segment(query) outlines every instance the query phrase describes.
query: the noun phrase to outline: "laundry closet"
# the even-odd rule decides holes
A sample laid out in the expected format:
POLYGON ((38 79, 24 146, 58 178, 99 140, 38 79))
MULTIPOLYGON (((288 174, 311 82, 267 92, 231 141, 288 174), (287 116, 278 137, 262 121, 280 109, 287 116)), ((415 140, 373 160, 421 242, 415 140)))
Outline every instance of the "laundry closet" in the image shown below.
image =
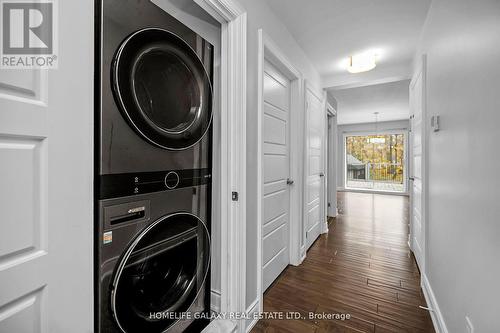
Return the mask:
MULTIPOLYGON (((192 29, 200 19, 209 19, 194 3, 178 4, 168 1, 102 0, 97 24, 98 58, 96 62, 98 78, 96 94, 95 181, 95 236, 96 332, 199 332, 208 324, 211 304, 212 209, 213 189, 213 121, 215 110, 215 94, 219 94, 214 80, 216 47, 192 29), (169 13, 178 14, 183 11, 182 22, 169 13)), ((212 29, 220 35, 215 24, 212 29)))

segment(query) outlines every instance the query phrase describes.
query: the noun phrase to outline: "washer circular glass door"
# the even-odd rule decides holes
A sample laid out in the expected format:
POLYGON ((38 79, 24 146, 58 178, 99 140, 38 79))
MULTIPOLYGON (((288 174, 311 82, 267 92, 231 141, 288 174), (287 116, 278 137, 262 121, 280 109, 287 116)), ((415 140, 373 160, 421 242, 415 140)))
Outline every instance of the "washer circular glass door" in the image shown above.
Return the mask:
POLYGON ((164 332, 180 319, 180 314, 188 311, 202 289, 207 276, 210 257, 210 240, 208 231, 204 223, 194 215, 187 213, 178 213, 160 218, 147 227, 135 238, 121 257, 113 275, 111 290, 111 308, 115 321, 123 332, 146 332, 151 333, 164 332))
POLYGON ((210 79, 202 62, 193 49, 179 37, 165 30, 153 28, 136 31, 124 40, 115 55, 112 68, 112 80, 115 99, 122 113, 135 131, 149 142, 165 149, 179 150, 187 148, 198 142, 205 134, 209 128, 212 117, 212 93, 210 79))

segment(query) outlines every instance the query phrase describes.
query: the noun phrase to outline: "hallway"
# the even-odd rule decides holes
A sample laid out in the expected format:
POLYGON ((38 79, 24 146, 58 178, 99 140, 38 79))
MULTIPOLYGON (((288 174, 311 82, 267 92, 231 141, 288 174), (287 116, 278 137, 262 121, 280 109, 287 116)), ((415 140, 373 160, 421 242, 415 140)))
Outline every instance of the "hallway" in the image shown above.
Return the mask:
POLYGON ((339 216, 331 221, 328 235, 322 235, 310 249, 304 262, 298 267, 289 266, 266 292, 264 296, 264 311, 296 311, 302 314, 303 320, 260 320, 252 332, 405 332, 434 332, 429 314, 426 310, 419 309, 419 305, 425 306, 425 301, 419 285, 420 274, 407 246, 408 230, 408 198, 403 196, 384 195, 363 193, 338 192, 339 216), (310 312, 319 314, 328 313, 350 314, 350 320, 316 320, 307 318, 310 312))

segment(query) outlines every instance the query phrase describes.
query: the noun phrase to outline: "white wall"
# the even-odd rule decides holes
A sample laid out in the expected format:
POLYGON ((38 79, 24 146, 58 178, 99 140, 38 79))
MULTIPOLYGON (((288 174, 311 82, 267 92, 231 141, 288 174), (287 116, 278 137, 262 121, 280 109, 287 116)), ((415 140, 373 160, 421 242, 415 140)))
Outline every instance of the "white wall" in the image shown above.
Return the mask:
POLYGON ((431 115, 441 115, 441 131, 429 134, 429 213, 427 243, 427 275, 449 333, 466 333, 465 316, 469 316, 475 327, 475 332, 500 332, 500 311, 498 278, 500 274, 500 206, 498 202, 498 191, 500 187, 499 169, 500 115, 500 0, 433 0, 422 36, 419 55, 426 52, 428 59, 427 84, 427 123, 431 115))
MULTIPOLYGON (((373 133, 377 132, 382 133, 385 131, 400 130, 407 131, 409 128, 409 120, 400 120, 398 121, 394 121, 374 123, 353 124, 347 125, 338 125, 338 147, 337 152, 338 156, 337 161, 337 189, 343 190, 345 186, 345 158, 344 135, 350 133, 368 132, 373 133)), ((338 112, 342 112, 341 108, 338 112)))
POLYGON ((258 86, 258 29, 262 28, 265 32, 278 46, 305 78, 316 87, 320 87, 320 79, 319 75, 302 50, 283 24, 276 16, 264 0, 239 0, 247 12, 248 33, 247 38, 248 42, 247 67, 247 87, 248 91, 247 98, 247 248, 246 269, 247 273, 246 280, 246 307, 250 306, 257 298, 257 281, 261 278, 257 276, 257 218, 256 213, 257 185, 257 124, 258 100, 257 96, 258 86))
MULTIPOLYGON (((399 120, 404 119, 409 117, 409 80, 402 80, 393 82, 346 89, 334 90, 329 90, 329 94, 335 97, 342 112, 339 113, 338 125, 348 124, 374 122, 375 120, 374 112, 379 112, 378 117, 379 122, 399 120)), ((410 72, 410 67, 407 71, 410 72)))

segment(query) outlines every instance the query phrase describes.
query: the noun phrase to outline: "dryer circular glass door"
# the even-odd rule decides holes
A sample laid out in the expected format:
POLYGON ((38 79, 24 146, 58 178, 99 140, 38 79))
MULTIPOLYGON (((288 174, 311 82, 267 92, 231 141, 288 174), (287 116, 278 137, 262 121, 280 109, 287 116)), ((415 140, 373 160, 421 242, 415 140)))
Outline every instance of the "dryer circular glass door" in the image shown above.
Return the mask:
POLYGON ((177 213, 158 219, 142 231, 131 243, 121 257, 113 275, 111 290, 111 309, 116 323, 123 332, 146 332, 153 333, 165 331, 180 319, 180 314, 188 312, 202 290, 207 276, 210 257, 210 242, 209 233, 204 223, 194 215, 187 213, 177 213))
POLYGON ((153 28, 136 31, 124 40, 115 55, 112 68, 112 80, 115 99, 122 113, 135 131, 149 142, 162 148, 176 150, 188 148, 198 142, 205 134, 209 128, 212 116, 212 92, 210 79, 201 60, 193 49, 179 37, 165 30, 153 28))

